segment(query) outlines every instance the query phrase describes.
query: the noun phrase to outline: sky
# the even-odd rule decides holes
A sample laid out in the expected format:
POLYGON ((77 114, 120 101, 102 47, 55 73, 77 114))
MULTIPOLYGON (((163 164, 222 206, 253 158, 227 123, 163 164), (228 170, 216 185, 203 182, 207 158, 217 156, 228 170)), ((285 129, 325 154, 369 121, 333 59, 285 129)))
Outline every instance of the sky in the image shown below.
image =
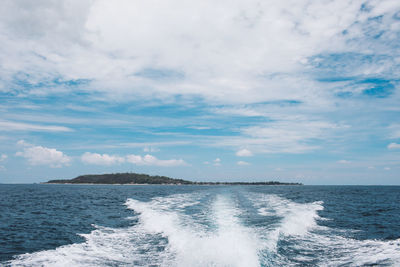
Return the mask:
POLYGON ((302 0, 268 1, 247 0, 195 1, 171 0, 94 0, 58 1, 3 0, 0 15, 0 183, 31 183, 70 178, 89 173, 133 172, 162 175, 196 181, 283 181, 310 184, 365 184, 400 185, 400 0, 361 1, 355 0, 310 1, 302 0))

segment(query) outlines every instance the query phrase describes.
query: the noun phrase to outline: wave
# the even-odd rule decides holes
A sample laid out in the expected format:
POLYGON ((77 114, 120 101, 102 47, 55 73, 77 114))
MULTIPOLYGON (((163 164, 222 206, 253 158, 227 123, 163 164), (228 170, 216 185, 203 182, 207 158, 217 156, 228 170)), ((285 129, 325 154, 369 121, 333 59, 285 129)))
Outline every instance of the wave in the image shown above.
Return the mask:
POLYGON ((359 266, 371 264, 392 265, 396 262, 400 262, 400 241, 358 240, 343 237, 334 233, 333 229, 321 226, 317 223, 324 218, 318 214, 323 210, 323 202, 297 203, 277 195, 268 194, 240 193, 244 200, 229 192, 178 194, 165 197, 156 197, 148 201, 140 201, 136 199, 127 199, 125 206, 133 212, 134 225, 126 228, 113 228, 97 226, 91 233, 80 235, 86 239, 83 243, 62 246, 55 249, 20 255, 6 264, 12 266, 234 266, 301 266, 305 265, 334 266, 359 266), (270 217, 272 222, 259 224, 252 222, 250 211, 267 221, 270 217))
POLYGON ((254 207, 258 208, 258 213, 263 216, 277 216, 282 218, 278 227, 277 226, 277 231, 282 234, 289 235, 303 235, 313 228, 318 226, 317 220, 323 219, 318 215, 318 211, 323 210, 323 202, 319 201, 310 203, 297 203, 276 195, 256 194, 252 194, 247 197, 253 202, 254 207))
POLYGON ((81 234, 87 240, 83 243, 62 246, 55 249, 20 255, 14 260, 9 262, 7 265, 14 266, 58 266, 62 267, 79 266, 137 266, 135 265, 145 266, 149 261, 156 265, 161 263, 162 257, 157 250, 157 246, 162 244, 162 239, 158 243, 154 243, 154 239, 141 232, 137 231, 134 227, 119 229, 96 226, 96 229, 89 234, 81 234), (141 252, 146 251, 146 253, 141 252))
MULTIPOLYGON (((264 236, 270 250, 275 249, 280 245, 280 249, 285 251, 285 256, 279 255, 279 259, 288 266, 293 265, 301 265, 306 264, 324 266, 394 266, 396 262, 400 262, 400 239, 391 241, 373 240, 359 240, 348 238, 335 234, 336 230, 318 225, 318 221, 327 220, 319 216, 318 212, 324 209, 323 202, 319 201, 308 203, 297 203, 285 198, 276 195, 254 194, 250 194, 248 198, 252 201, 255 208, 257 208, 258 214, 262 216, 277 216, 282 218, 275 226, 274 229, 263 235, 263 229, 259 229, 259 233, 264 236)), ((350 232, 353 230, 350 229, 344 232, 350 232)))
POLYGON ((174 261, 167 264, 171 266, 259 266, 258 256, 257 239, 251 228, 247 228, 240 224, 237 218, 237 214, 241 211, 232 205, 232 201, 225 196, 217 196, 214 201, 210 212, 211 214, 214 227, 211 231, 197 223, 192 221, 189 224, 190 218, 175 211, 164 211, 165 203, 154 201, 147 203, 131 199, 127 200, 127 206, 131 209, 140 213, 139 220, 142 227, 148 232, 154 234, 160 234, 168 239, 168 246, 165 250, 174 255, 174 261))

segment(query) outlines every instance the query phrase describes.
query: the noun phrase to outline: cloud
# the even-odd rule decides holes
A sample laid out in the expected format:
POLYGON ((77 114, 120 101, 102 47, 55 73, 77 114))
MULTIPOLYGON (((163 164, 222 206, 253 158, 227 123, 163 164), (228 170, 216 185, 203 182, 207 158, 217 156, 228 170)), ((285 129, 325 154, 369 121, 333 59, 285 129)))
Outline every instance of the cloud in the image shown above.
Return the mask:
POLYGON ((61 126, 48 125, 50 126, 43 125, 39 125, 26 123, 16 122, 4 121, 0 121, 0 131, 30 131, 57 132, 69 132, 74 131, 70 128, 61 126))
POLYGON ((0 162, 4 161, 9 157, 5 154, 1 154, 0 157, 0 162))
MULTIPOLYGON (((236 103, 245 103, 284 99, 289 95, 294 98, 314 103, 330 96, 319 91, 330 88, 313 81, 314 69, 318 68, 324 53, 337 53, 350 52, 398 55, 393 36, 398 32, 397 3, 384 1, 368 2, 368 8, 363 8, 363 1, 336 0, 325 3, 305 1, 261 2, 254 0, 239 2, 222 1, 217 4, 209 0, 194 4, 184 4, 179 0, 147 2, 120 1, 116 4, 105 1, 81 1, 67 5, 44 0, 35 5, 17 1, 7 1, 0 12, 0 22, 4 81, 3 90, 14 90, 19 95, 58 93, 56 89, 71 90, 72 86, 53 81, 61 76, 67 81, 90 80, 84 90, 93 91, 122 100, 140 97, 147 99, 156 97, 167 99, 172 95, 198 96, 213 101, 236 103), (153 5, 161 7, 154 10, 153 5)), ((361 64, 360 59, 348 74, 386 74, 387 70, 397 71, 398 66, 387 59, 361 64), (365 66, 379 63, 381 67, 377 68, 365 66)), ((328 64, 334 66, 341 64, 328 64)))
POLYGON ((342 164, 350 164, 351 162, 352 161, 344 160, 338 160, 337 163, 342 164))
POLYGON ((28 143, 24 140, 21 140, 17 141, 17 143, 18 146, 23 146, 28 147, 33 145, 29 143, 28 143))
POLYGON ((148 154, 144 156, 136 155, 131 154, 126 156, 126 162, 128 162, 137 165, 158 166, 166 167, 177 166, 183 166, 188 164, 182 159, 175 159, 163 160, 159 159, 154 156, 148 154))
POLYGON ((391 139, 395 139, 400 138, 400 124, 391 124, 388 128, 390 133, 388 137, 391 139))
POLYGON ((143 150, 145 152, 158 152, 161 150, 155 147, 144 147, 143 150))
POLYGON ((226 115, 235 116, 252 117, 265 116, 265 113, 258 111, 258 110, 247 107, 248 108, 242 107, 237 108, 239 107, 234 108, 230 107, 226 107, 222 108, 219 108, 213 109, 213 113, 214 112, 217 114, 222 114, 226 115))
POLYGON ((253 156, 253 154, 250 150, 246 149, 242 149, 240 150, 239 150, 236 152, 236 156, 245 157, 249 157, 253 156))
POLYGON ((208 130, 212 128, 208 126, 191 126, 187 128, 198 130, 208 130))
POLYGON ((261 153, 306 153, 321 148, 315 144, 317 140, 323 141, 330 138, 335 132, 345 130, 347 126, 298 115, 281 116, 276 117, 274 121, 269 122, 247 127, 240 128, 240 136, 222 136, 210 140, 211 145, 220 147, 224 146, 237 148, 245 146, 248 148, 239 150, 236 155, 244 154, 251 155, 246 151, 261 153))
POLYGON ((153 142, 135 143, 132 142, 128 143, 122 143, 118 144, 118 146, 126 148, 126 147, 133 148, 139 147, 143 147, 144 150, 147 146, 147 148, 165 146, 179 146, 186 145, 192 143, 189 141, 166 141, 162 142, 153 142))
POLYGON ((17 144, 22 146, 23 151, 16 152, 16 156, 20 156, 25 158, 28 160, 29 164, 34 166, 39 165, 47 165, 53 168, 56 168, 69 165, 71 161, 70 157, 69 157, 62 152, 57 150, 53 148, 49 148, 40 146, 35 146, 28 143, 20 139, 17 144))
POLYGON ((81 161, 87 164, 104 165, 112 165, 125 162, 125 158, 113 155, 85 152, 81 157, 81 161))
POLYGON ((238 160, 237 165, 244 166, 250 165, 250 163, 243 161, 239 161, 238 160))
POLYGON ((386 147, 389 149, 400 149, 400 144, 395 143, 391 143, 386 147))
POLYGON ((102 165, 112 165, 124 163, 131 163, 136 165, 153 166, 160 166, 164 167, 177 166, 184 166, 188 164, 182 159, 173 159, 163 160, 159 159, 154 156, 148 154, 144 156, 131 154, 123 156, 103 154, 94 153, 86 152, 81 157, 82 162, 89 164, 102 165))
MULTIPOLYGON (((317 151, 324 155, 341 151, 359 151, 355 147, 373 145, 377 136, 391 137, 393 143, 400 134, 400 126, 396 125, 389 129, 382 128, 394 121, 391 114, 382 110, 399 106, 399 82, 397 78, 400 71, 398 41, 400 34, 399 1, 332 0, 323 2, 302 0, 276 1, 217 1, 206 0, 188 4, 179 0, 130 1, 124 0, 113 3, 103 0, 69 2, 43 0, 34 4, 27 1, 5 1, 0 10, 0 92, 8 101, 0 107, 3 117, 0 121, 0 129, 11 136, 16 130, 25 135, 30 131, 57 133, 79 131, 65 137, 66 142, 93 137, 83 152, 98 149, 99 145, 117 148, 137 147, 152 155, 153 147, 176 146, 181 145, 194 150, 199 146, 223 147, 237 153, 244 148, 252 153, 309 153, 317 151), (62 111, 66 101, 80 108, 73 110, 68 119, 62 111), (32 110, 28 106, 22 111, 12 106, 23 102, 39 107, 32 110), (121 143, 104 142, 104 133, 121 143), (90 102, 90 110, 81 109, 90 102), (124 143, 130 140, 143 143, 124 143), (114 130, 105 133, 105 128, 114 130), (352 128, 342 127, 345 123, 352 128), (135 140, 129 134, 134 132, 135 140)), ((141 164, 160 164, 164 161, 141 155, 136 161, 141 164)), ((126 156, 98 154, 100 159, 117 164, 122 162, 111 158, 120 157, 127 161, 126 156)), ((82 150, 80 144, 72 144, 82 150)), ((222 164, 210 160, 210 164, 222 164)), ((51 138, 42 134, 40 138, 51 138)))
POLYGON ((217 166, 221 166, 221 159, 220 158, 216 158, 214 161, 214 164, 212 165, 217 166))
MULTIPOLYGON (((5 161, 8 157, 6 154, 1 154, 0 157, 0 162, 1 162, 5 161)), ((0 171, 5 171, 6 170, 4 166, 0 165, 0 171)))
POLYGON ((384 167, 384 170, 388 171, 392 169, 389 167, 384 167))

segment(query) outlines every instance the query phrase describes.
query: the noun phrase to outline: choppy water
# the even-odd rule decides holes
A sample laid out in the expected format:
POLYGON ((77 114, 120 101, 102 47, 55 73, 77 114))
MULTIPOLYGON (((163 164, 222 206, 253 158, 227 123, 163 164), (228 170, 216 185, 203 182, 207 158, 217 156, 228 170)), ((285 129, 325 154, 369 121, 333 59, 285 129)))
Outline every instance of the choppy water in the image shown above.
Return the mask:
POLYGON ((400 266, 400 187, 322 186, 151 186, 25 185, 0 185, 0 265, 11 266, 249 266, 400 266))

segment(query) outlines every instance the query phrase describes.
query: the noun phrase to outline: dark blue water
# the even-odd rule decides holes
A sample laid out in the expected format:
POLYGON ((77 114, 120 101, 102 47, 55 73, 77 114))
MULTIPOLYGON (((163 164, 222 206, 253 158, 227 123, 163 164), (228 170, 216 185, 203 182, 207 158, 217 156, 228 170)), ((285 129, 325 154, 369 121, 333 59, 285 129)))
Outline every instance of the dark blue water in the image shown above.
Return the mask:
POLYGON ((378 186, 136 186, 88 185, 0 185, 0 265, 23 266, 375 266, 400 266, 400 187, 378 186))

